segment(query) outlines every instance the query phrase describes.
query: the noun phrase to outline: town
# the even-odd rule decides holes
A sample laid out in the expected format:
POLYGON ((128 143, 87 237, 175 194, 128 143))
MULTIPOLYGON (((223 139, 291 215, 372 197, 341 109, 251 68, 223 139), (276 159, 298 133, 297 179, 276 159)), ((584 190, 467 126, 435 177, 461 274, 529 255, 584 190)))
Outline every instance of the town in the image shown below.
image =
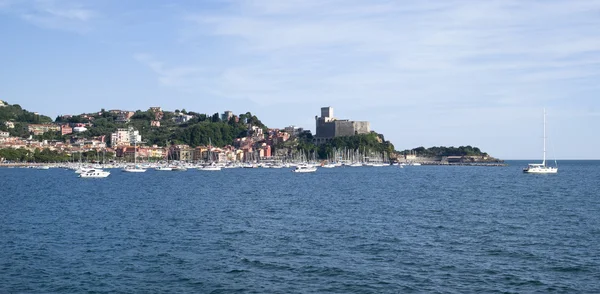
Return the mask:
MULTIPOLYGON (((131 161, 135 158, 144 161, 172 160, 202 162, 241 162, 298 157, 317 159, 319 157, 314 151, 316 145, 324 144, 337 137, 342 137, 371 134, 369 122, 358 122, 333 118, 333 108, 325 107, 321 109, 321 116, 315 118, 316 126, 315 137, 310 131, 299 127, 289 126, 282 128, 267 128, 254 116, 250 114, 235 115, 230 111, 225 111, 221 114, 212 116, 179 110, 172 112, 163 111, 160 107, 150 107, 147 111, 103 110, 99 112, 76 115, 60 115, 54 122, 45 121, 41 123, 27 123, 10 120, 0 121, 2 128, 0 132, 0 148, 23 149, 32 153, 36 150, 48 150, 68 155, 71 161, 84 160, 100 161, 105 159, 131 161), (199 122, 216 123, 237 128, 238 134, 228 142, 223 140, 228 136, 221 134, 207 135, 187 144, 184 139, 168 136, 164 142, 157 142, 157 138, 144 138, 142 131, 151 134, 163 128, 173 131, 192 127, 199 122), (115 129, 109 133, 99 134, 96 129, 101 128, 106 121, 111 121, 115 129), (298 147, 300 141, 314 145, 304 149, 298 147), (133 121, 142 122, 148 121, 148 127, 136 125, 133 121), (92 153, 96 158, 89 158, 92 153), (15 136, 19 133, 26 136, 15 136), (15 127, 23 129, 15 131, 15 127)), ((32 112, 33 118, 28 121, 38 121, 40 114, 32 112)), ((1 101, 0 108, 10 107, 7 103, 1 101)), ((376 135, 377 143, 384 143, 376 135)))
POLYGON ((370 122, 335 118, 333 107, 321 107, 319 116, 315 116, 315 134, 308 130, 292 125, 280 128, 268 128, 252 113, 235 114, 231 111, 210 115, 184 110, 167 111, 159 107, 150 107, 145 111, 134 111, 114 109, 76 115, 60 115, 53 120, 49 117, 22 109, 19 105, 12 105, 0 100, 0 162, 38 162, 91 162, 96 163, 119 162, 123 163, 152 162, 182 162, 206 164, 306 162, 340 163, 357 166, 406 163, 441 164, 461 164, 500 163, 502 162, 471 146, 419 148, 398 152, 384 136, 371 130, 370 122))

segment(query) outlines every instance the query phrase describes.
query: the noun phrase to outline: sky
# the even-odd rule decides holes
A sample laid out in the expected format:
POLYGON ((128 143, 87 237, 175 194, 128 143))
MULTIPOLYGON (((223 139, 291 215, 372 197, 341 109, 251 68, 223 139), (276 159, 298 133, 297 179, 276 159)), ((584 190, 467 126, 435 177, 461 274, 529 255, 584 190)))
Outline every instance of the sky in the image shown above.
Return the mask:
POLYGON ((294 125, 315 131, 315 117, 323 106, 332 106, 336 118, 370 121, 372 130, 382 134, 400 150, 418 147, 472 145, 501 159, 542 159, 543 108, 547 113, 548 154, 551 159, 599 159, 600 141, 597 130, 600 123, 600 1, 596 0, 497 0, 479 1, 453 0, 412 1, 362 0, 207 0, 200 1, 116 0, 91 1, 75 0, 0 0, 0 99, 52 117, 61 114, 76 114, 107 109, 145 110, 154 105, 167 110, 183 109, 210 114, 230 110, 237 114, 249 111, 257 115, 268 127, 279 128, 294 125))

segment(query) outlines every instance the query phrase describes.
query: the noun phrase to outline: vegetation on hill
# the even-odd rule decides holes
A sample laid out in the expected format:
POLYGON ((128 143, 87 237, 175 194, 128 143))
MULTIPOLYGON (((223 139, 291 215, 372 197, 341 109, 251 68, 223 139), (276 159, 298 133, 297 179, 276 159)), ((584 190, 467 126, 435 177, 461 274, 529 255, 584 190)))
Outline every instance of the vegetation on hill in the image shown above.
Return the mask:
POLYGON ((63 153, 57 151, 53 151, 47 148, 42 150, 36 149, 35 151, 31 151, 23 148, 18 149, 8 148, 0 149, 0 157, 7 161, 18 162, 57 162, 68 161, 70 157, 63 153))
POLYGON ((16 136, 20 137, 28 135, 26 128, 27 124, 37 124, 48 123, 53 122, 51 118, 47 116, 41 115, 25 110, 21 106, 17 104, 11 105, 7 104, 6 106, 0 108, 0 130, 9 132, 11 136, 16 136), (14 128, 8 128, 4 123, 8 121, 14 123, 14 128))
POLYGON ((372 132, 370 133, 351 136, 337 137, 326 143, 318 145, 313 143, 313 136, 308 133, 300 134, 296 139, 275 145, 274 150, 288 149, 287 154, 291 153, 300 152, 304 154, 309 158, 327 159, 334 155, 334 151, 341 152, 345 150, 352 152, 357 150, 363 153, 387 154, 390 155, 395 152, 393 144, 385 140, 383 135, 372 132))
POLYGON ((21 108, 21 106, 17 104, 13 105, 7 105, 3 107, 0 107, 0 122, 9 121, 24 123, 36 124, 45 123, 49 123, 53 121, 50 117, 33 113, 21 108))
POLYGON ((403 155, 412 154, 416 154, 417 156, 424 157, 452 156, 487 156, 488 154, 482 151, 478 148, 467 145, 467 146, 452 147, 436 146, 428 148, 420 147, 409 150, 405 150, 399 153, 403 155))

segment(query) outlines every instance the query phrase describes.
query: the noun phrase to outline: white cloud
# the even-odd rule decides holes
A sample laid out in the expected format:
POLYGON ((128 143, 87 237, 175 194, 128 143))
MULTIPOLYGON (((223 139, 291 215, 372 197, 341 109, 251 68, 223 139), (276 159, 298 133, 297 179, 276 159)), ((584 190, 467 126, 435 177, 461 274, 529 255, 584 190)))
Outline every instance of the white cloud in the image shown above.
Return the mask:
MULTIPOLYGON (((18 15, 24 20, 40 27, 50 29, 54 29, 70 31, 80 33, 84 33, 91 30, 90 21, 98 17, 98 12, 89 8, 86 8, 83 4, 71 1, 49 0, 36 0, 34 1, 7 1, 4 6, 5 8, 18 15)), ((0 1, 0 8, 4 5, 0 1)))
POLYGON ((134 59, 151 69, 154 73, 158 75, 158 80, 161 85, 169 87, 173 87, 187 92, 200 90, 200 78, 204 71, 200 67, 188 66, 169 66, 160 61, 156 60, 152 55, 144 53, 139 53, 134 55, 134 59))
POLYGON ((260 61, 244 62, 234 68, 225 68, 224 72, 236 72, 235 80, 225 74, 221 82, 227 93, 236 96, 238 91, 255 91, 246 84, 269 85, 258 90, 261 95, 250 95, 258 103, 265 103, 279 97, 295 98, 293 94, 309 86, 316 97, 325 92, 331 100, 350 99, 358 101, 368 97, 373 103, 392 103, 399 96, 416 98, 422 103, 457 102, 470 99, 501 103, 520 93, 506 91, 506 85, 527 93, 534 99, 544 100, 549 94, 535 87, 527 87, 527 83, 567 83, 571 79, 599 75, 597 68, 580 68, 589 57, 571 58, 581 54, 593 53, 595 59, 600 49, 600 33, 594 29, 600 25, 600 21, 590 17, 582 21, 582 17, 600 8, 599 1, 540 2, 526 1, 481 1, 395 2, 375 3, 368 1, 260 1, 238 1, 224 14, 186 16, 201 30, 219 38, 229 38, 236 41, 239 56, 255 57, 260 61), (483 92, 495 92, 492 96, 481 95, 483 92), (282 73, 277 69, 282 67, 288 69, 282 73), (310 68, 303 64, 314 64, 310 68))

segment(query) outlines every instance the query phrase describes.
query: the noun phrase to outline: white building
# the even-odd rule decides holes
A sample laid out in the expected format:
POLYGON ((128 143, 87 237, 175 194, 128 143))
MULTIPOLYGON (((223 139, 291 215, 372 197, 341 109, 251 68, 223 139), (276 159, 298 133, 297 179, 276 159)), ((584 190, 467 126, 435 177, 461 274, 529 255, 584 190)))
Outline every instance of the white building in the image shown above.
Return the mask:
POLYGON ((191 115, 187 115, 182 113, 178 113, 173 119, 176 123, 184 123, 188 121, 194 117, 191 115))
POLYGON ((129 145, 135 142, 140 143, 142 142, 142 138, 138 130, 134 130, 132 126, 126 129, 124 128, 119 128, 116 132, 111 134, 111 143, 112 147, 123 145, 129 145))
POLYGON ((7 121, 5 122, 4 123, 7 128, 13 129, 15 128, 14 123, 10 121, 7 121))
POLYGON ((6 107, 7 105, 4 101, 0 100, 0 107, 6 107))
POLYGON ((5 138, 9 137, 10 136, 9 132, 1 131, 0 132, 0 137, 5 138))
POLYGON ((77 133, 81 133, 87 131, 87 128, 83 127, 74 127, 73 130, 73 132, 77 133))

